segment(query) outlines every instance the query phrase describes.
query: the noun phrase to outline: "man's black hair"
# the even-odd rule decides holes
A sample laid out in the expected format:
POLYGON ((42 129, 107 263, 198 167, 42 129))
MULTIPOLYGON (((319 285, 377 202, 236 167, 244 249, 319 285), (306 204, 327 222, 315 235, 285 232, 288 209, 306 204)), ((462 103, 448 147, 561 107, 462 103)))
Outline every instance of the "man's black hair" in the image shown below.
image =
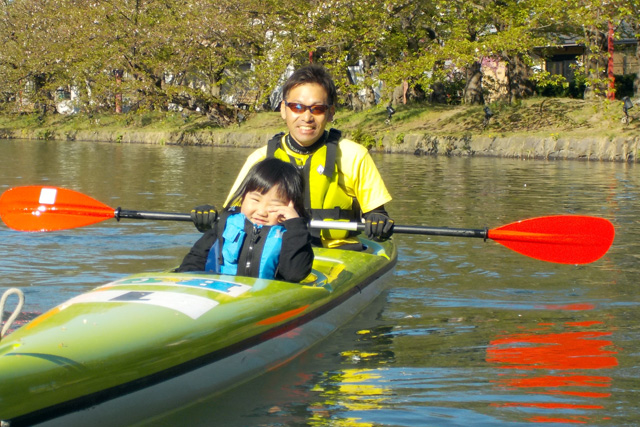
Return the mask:
POLYGON ((327 94, 327 101, 329 106, 335 106, 337 99, 337 93, 335 84, 330 74, 323 66, 316 64, 309 64, 298 69, 288 78, 283 87, 283 99, 286 101, 290 91, 296 87, 305 84, 314 83, 323 87, 327 94))

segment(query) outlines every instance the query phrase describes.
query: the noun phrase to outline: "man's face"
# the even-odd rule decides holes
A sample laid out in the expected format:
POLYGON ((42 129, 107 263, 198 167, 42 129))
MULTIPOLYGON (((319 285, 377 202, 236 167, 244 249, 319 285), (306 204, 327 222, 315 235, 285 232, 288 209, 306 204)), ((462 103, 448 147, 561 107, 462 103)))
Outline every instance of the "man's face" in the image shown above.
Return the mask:
POLYGON ((281 105, 281 116, 285 121, 291 136, 301 146, 308 147, 312 145, 322 137, 326 126, 333 118, 335 110, 334 106, 330 106, 323 114, 314 115, 307 107, 304 112, 298 113, 294 112, 286 103, 293 103, 302 104, 305 106, 324 105, 328 105, 328 97, 326 92, 319 84, 313 83, 308 83, 297 86, 290 90, 287 96, 283 101, 281 105))

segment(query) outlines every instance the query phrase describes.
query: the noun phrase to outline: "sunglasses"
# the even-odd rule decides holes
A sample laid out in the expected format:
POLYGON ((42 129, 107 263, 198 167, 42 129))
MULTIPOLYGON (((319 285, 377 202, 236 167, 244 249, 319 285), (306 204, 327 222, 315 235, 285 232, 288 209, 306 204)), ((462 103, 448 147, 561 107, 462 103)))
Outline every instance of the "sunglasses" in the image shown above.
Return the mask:
POLYGON ((293 112, 297 114, 302 114, 308 109, 312 115, 320 115, 324 114, 331 106, 321 104, 317 105, 312 105, 310 106, 299 103, 292 103, 285 101, 285 105, 293 112))

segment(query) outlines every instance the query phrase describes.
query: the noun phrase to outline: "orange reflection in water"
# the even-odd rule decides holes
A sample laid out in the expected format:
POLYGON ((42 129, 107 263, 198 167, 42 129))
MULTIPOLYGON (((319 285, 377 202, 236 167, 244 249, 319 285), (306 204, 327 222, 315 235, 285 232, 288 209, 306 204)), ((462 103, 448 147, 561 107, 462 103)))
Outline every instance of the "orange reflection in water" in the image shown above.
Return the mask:
MULTIPOLYGON (((613 344, 608 338, 612 333, 602 329, 604 325, 602 321, 587 321, 585 322, 568 322, 558 326, 552 323, 539 324, 526 332, 510 334, 499 337, 491 342, 487 350, 487 362, 497 364, 500 369, 509 370, 492 383, 504 390, 522 390, 529 394, 539 396, 528 402, 525 401, 494 403, 493 407, 540 409, 544 414, 530 416, 527 421, 541 423, 593 423, 597 417, 600 421, 610 418, 593 416, 591 411, 604 409, 603 399, 610 397, 611 378, 607 376, 589 374, 595 370, 610 369, 618 365, 616 352, 606 349, 613 344), (581 415, 567 413, 580 411, 581 415), (550 401, 545 400, 543 396, 549 396, 550 401)), ((589 305, 579 306, 553 306, 546 309, 587 310, 594 308, 589 305)))

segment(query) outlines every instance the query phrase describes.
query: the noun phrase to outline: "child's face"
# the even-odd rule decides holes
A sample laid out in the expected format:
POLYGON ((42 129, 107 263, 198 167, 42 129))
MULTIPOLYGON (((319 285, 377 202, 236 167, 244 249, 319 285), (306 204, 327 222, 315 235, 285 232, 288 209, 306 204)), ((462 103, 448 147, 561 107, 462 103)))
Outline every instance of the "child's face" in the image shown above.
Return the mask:
POLYGON ((278 187, 274 186, 265 194, 255 191, 247 193, 243 199, 241 206, 241 211, 254 225, 275 225, 290 217, 288 212, 292 207, 292 203, 278 194, 278 187))
POLYGON ((324 114, 317 115, 313 115, 309 109, 301 113, 296 113, 286 106, 285 101, 289 103, 299 103, 307 106, 318 105, 328 105, 328 95, 324 88, 318 84, 314 83, 307 83, 295 87, 289 91, 287 98, 281 103, 281 116, 285 121, 290 134, 301 146, 308 147, 312 145, 321 138, 326 126, 333 118, 335 107, 331 106, 324 114))

